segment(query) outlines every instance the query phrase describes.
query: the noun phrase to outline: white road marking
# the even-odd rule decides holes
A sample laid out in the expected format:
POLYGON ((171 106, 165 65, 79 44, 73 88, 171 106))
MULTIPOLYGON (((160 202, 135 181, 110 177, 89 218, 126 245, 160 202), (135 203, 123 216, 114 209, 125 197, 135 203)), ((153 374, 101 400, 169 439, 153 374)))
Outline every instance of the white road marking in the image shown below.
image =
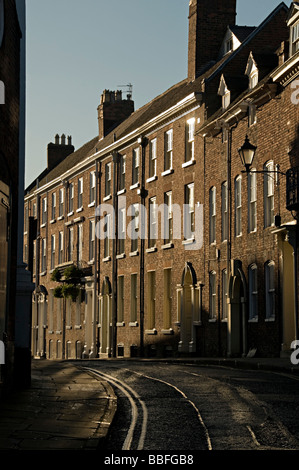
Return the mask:
POLYGON ((142 450, 143 448, 146 435, 147 428, 148 414, 147 409, 145 403, 141 400, 139 395, 129 386, 124 382, 100 371, 88 368, 88 370, 98 375, 103 377, 112 384, 121 390, 124 394, 129 400, 131 405, 132 411, 132 415, 130 427, 123 445, 122 450, 130 450, 132 442, 134 431, 137 423, 138 417, 138 410, 135 402, 132 396, 137 400, 138 400, 142 408, 143 414, 142 426, 141 433, 139 439, 137 450, 142 450))
POLYGON ((198 416, 198 418, 204 430, 205 436, 207 442, 208 448, 208 450, 212 450, 212 445, 208 430, 204 422, 198 409, 194 403, 190 400, 188 398, 183 391, 178 388, 174 385, 165 381, 162 380, 155 377, 147 376, 147 375, 126 369, 128 371, 132 374, 132 372, 143 377, 160 382, 169 386, 176 390, 179 393, 192 405, 196 412, 198 416))

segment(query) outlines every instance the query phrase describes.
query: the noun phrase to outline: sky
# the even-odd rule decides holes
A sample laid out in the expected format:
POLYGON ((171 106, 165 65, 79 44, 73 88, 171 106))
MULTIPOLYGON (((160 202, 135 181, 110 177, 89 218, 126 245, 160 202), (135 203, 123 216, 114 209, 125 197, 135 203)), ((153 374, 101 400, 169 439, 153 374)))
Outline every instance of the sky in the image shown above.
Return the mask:
MULTIPOLYGON (((121 89, 126 96, 127 84, 132 84, 133 90, 132 96, 136 110, 187 76, 188 28, 189 0, 27 0, 26 5, 26 149, 25 188, 47 167, 47 144, 53 142, 56 134, 72 135, 72 142, 76 149, 97 135, 97 107, 104 89, 116 90, 121 89)), ((237 0, 237 25, 257 26, 280 4, 281 0, 237 0)), ((292 0, 286 0, 287 7, 291 4, 292 0)))

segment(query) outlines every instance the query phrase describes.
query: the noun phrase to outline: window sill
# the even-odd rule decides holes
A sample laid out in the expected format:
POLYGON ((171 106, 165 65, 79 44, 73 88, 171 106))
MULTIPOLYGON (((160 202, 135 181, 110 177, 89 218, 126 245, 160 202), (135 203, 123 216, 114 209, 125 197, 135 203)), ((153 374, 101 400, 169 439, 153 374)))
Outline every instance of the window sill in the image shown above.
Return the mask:
POLYGON ((130 189, 133 190, 139 187, 140 186, 139 182, 136 183, 130 186, 130 189))
POLYGON ((56 223, 56 219, 52 219, 51 221, 50 219, 50 224, 52 224, 56 223))
POLYGON ((46 269, 45 271, 41 272, 40 275, 41 276, 45 276, 47 273, 46 269))
POLYGON ((161 176, 166 176, 173 173, 174 171, 172 168, 167 170, 166 170, 161 173, 161 176))
POLYGON ((87 264, 89 265, 93 265, 94 263, 94 259, 90 260, 89 260, 87 264))
POLYGON ((217 321, 217 319, 215 318, 209 318, 209 320, 207 320, 211 323, 216 323, 217 321))
POLYGON ((121 253, 121 254, 116 255, 116 259, 124 259, 126 257, 125 253, 121 253))
POLYGON ((147 248, 146 251, 146 253, 150 253, 155 252, 157 251, 157 247, 150 247, 152 248, 147 248))
POLYGON ((133 252, 130 252, 129 255, 131 257, 138 256, 139 255, 139 251, 137 250, 133 252))
POLYGON ((275 321, 275 317, 268 317, 270 318, 266 318, 265 321, 266 322, 274 322, 275 321))
POLYGON ((104 258, 103 259, 102 261, 104 262, 108 262, 111 261, 111 256, 108 256, 104 258))
POLYGON ((72 330, 72 326, 67 325, 66 328, 66 330, 72 330))
POLYGON ((60 216, 56 219, 59 221, 64 219, 64 218, 63 214, 62 216, 60 216))
POLYGON ((129 322, 129 326, 132 327, 138 327, 138 322, 136 321, 134 322, 129 322))
POLYGON ((44 223, 39 227, 42 228, 46 227, 46 223, 44 223))
POLYGON ((182 242, 183 245, 193 244, 195 241, 194 235, 192 238, 184 240, 182 242))
POLYGON ((118 196, 123 194, 127 191, 126 190, 125 188, 122 189, 117 192, 117 194, 118 196))
POLYGON ((72 211, 68 213, 67 216, 68 217, 72 217, 70 216, 74 215, 74 211, 72 211))
POLYGON ((258 323, 258 317, 253 317, 255 318, 248 319, 248 323, 258 323))
POLYGON ((89 204, 88 205, 89 209, 90 208, 95 206, 95 201, 94 201, 89 204))
POLYGON ((82 329, 82 326, 80 325, 75 325, 75 327, 74 328, 78 330, 78 329, 82 329))
POLYGON ((166 249, 170 249, 174 247, 174 245, 171 241, 170 243, 165 244, 161 246, 161 249, 166 250, 166 249))
POLYGON ((197 162, 193 159, 191 160, 190 160, 182 164, 182 168, 185 168, 193 165, 197 162))
POLYGON ((146 182, 149 183, 154 181, 157 180, 157 175, 147 178, 146 182))
POLYGON ((174 330, 171 328, 167 329, 162 329, 161 332, 162 334, 167 335, 172 335, 174 334, 174 330))
POLYGON ((145 334, 152 335, 157 335, 157 330, 155 328, 151 329, 145 330, 145 334))
POLYGON ((78 213, 83 211, 83 206, 82 206, 75 211, 78 213))
POLYGON ((110 194, 108 195, 106 195, 103 199, 104 203, 105 202, 111 199, 112 197, 112 195, 110 194))
POLYGON ((125 322, 123 321, 121 322, 117 322, 116 325, 118 327, 124 327, 125 326, 125 322))

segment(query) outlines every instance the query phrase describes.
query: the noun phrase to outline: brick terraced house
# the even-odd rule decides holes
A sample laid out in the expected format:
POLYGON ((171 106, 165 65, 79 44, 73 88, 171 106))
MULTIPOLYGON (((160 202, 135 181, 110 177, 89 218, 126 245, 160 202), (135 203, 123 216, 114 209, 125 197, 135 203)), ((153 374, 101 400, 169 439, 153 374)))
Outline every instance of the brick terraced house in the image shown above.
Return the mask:
POLYGON ((75 152, 70 137, 56 135, 54 143, 48 145, 48 168, 28 187, 25 196, 25 257, 34 282, 32 329, 32 353, 34 357, 61 358, 85 358, 192 355, 207 356, 241 356, 250 353, 262 356, 276 356, 287 353, 298 336, 298 169, 299 165, 298 148, 299 3, 294 1, 289 9, 283 2, 257 27, 236 26, 236 0, 190 0, 189 20, 188 77, 136 111, 130 94, 124 99, 121 92, 104 90, 98 110, 99 134, 75 152), (240 155, 255 157, 252 161, 241 162, 240 155))

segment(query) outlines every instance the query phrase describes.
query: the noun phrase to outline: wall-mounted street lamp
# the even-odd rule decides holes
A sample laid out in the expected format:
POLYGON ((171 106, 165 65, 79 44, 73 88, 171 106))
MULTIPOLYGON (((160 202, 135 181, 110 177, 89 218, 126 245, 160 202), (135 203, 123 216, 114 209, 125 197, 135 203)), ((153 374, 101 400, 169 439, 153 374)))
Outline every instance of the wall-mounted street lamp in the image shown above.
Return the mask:
POLYGON ((251 144, 249 140, 248 135, 246 135, 245 141, 243 145, 238 150, 242 164, 245 168, 246 169, 241 172, 248 173, 261 173, 265 174, 272 173, 280 174, 286 176, 286 173, 280 171, 279 166, 277 165, 275 170, 265 170, 259 171, 255 170, 251 170, 251 166, 252 166, 257 147, 251 144))
POLYGON ((238 150, 241 160, 243 166, 245 166, 245 170, 248 174, 250 172, 250 168, 252 165, 257 147, 251 144, 249 140, 248 135, 246 135, 246 138, 244 144, 238 150))

